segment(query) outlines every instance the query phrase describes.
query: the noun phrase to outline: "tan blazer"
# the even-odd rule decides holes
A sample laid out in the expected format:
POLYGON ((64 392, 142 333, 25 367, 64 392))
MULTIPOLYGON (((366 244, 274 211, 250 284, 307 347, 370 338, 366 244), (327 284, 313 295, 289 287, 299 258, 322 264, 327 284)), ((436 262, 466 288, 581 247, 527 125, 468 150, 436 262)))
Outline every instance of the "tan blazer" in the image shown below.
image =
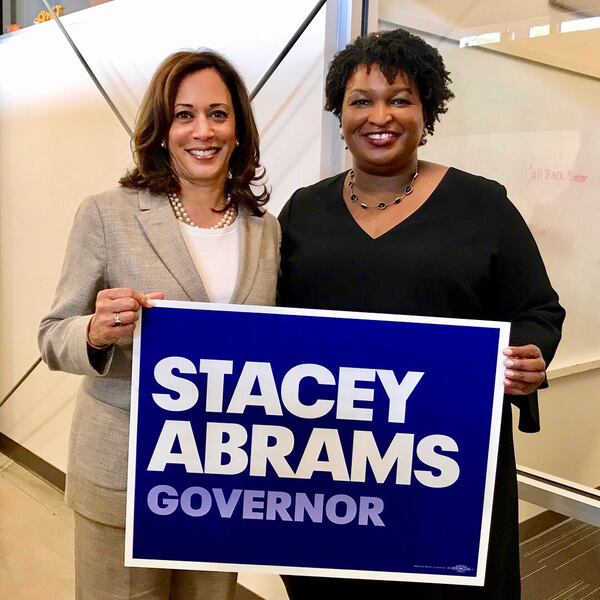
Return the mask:
MULTIPOLYGON (((51 370, 61 370, 85 376, 79 390, 71 433, 67 474, 67 500, 74 509, 93 520, 118 527, 124 527, 132 344, 130 339, 122 341, 108 352, 99 373, 90 362, 86 342, 86 327, 94 311, 97 292, 105 288, 129 287, 142 292, 162 291, 169 300, 209 301, 205 288, 190 256, 167 198, 144 191, 118 188, 84 200, 74 221, 54 302, 50 312, 41 322, 38 339, 42 357, 51 370)), ((241 238, 238 276, 231 303, 239 304, 274 305, 279 261, 280 232, 277 220, 270 213, 258 218, 242 207, 239 212, 241 238)))

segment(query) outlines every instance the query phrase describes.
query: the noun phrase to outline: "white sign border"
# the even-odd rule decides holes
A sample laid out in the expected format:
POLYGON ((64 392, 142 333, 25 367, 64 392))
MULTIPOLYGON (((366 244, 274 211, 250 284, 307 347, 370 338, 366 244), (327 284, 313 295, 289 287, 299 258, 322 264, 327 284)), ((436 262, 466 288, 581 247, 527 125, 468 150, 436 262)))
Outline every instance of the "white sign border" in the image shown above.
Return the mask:
POLYGON ((335 569, 270 565, 258 565, 239 563, 217 563, 189 561, 139 559, 133 557, 133 537, 136 453, 136 435, 137 431, 142 319, 138 321, 134 334, 133 344, 129 449, 126 518, 125 553, 125 567, 168 568, 186 570, 199 570, 249 572, 272 574, 301 575, 432 583, 478 586, 484 586, 494 491, 504 391, 504 360, 503 349, 509 345, 510 323, 494 321, 361 312, 227 304, 164 300, 154 300, 155 306, 165 308, 272 314, 366 320, 451 325, 465 327, 490 328, 499 330, 499 339, 489 443, 478 560, 476 570, 477 576, 445 575, 347 569, 335 569))

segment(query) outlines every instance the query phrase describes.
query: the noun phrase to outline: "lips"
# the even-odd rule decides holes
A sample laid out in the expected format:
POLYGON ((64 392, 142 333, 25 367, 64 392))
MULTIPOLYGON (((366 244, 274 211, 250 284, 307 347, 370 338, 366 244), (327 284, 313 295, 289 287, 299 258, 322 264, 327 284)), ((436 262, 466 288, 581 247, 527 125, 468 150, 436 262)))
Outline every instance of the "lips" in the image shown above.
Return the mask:
POLYGON ((216 147, 210 147, 212 148, 200 149, 188 149, 186 150, 189 154, 198 159, 209 159, 216 155, 221 149, 216 147))
POLYGON ((372 147, 383 148, 393 145, 400 134, 394 131, 386 130, 382 131, 375 131, 367 132, 362 134, 368 142, 372 147))
POLYGON ((379 140, 390 139, 395 137, 398 135, 394 132, 389 131, 385 131, 383 132, 374 132, 365 134, 363 134, 371 140, 379 140))

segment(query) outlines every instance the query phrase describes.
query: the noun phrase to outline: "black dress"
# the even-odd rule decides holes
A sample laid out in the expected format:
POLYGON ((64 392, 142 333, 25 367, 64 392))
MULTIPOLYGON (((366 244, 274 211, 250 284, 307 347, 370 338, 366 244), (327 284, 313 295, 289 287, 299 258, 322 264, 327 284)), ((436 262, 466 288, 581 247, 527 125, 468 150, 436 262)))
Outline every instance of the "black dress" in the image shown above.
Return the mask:
MULTIPOLYGON (((426 202, 415 212, 379 238, 373 239, 358 226, 342 199, 345 172, 297 191, 281 211, 282 242, 279 304, 283 306, 506 321, 512 322, 510 345, 536 344, 548 364, 555 352, 565 314, 548 279, 539 251, 525 222, 507 198, 505 188, 495 182, 451 168, 426 202)), ((510 400, 505 396, 485 587, 479 588, 461 586, 349 580, 333 578, 286 576, 284 580, 291 600, 342 597, 420 599, 482 599, 515 600, 520 597, 517 494, 510 400)), ((539 430, 536 394, 516 398, 521 411, 520 427, 527 432, 539 430)))

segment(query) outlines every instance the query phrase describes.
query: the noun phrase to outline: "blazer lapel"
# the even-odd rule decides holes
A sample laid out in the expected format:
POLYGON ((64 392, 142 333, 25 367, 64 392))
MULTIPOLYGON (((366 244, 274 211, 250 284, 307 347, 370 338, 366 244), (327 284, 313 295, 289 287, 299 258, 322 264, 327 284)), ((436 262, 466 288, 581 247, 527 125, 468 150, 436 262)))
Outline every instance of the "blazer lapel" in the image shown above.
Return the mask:
POLYGON ((251 290, 259 264, 260 254, 263 232, 264 222, 263 218, 252 215, 244 207, 240 207, 238 215, 240 219, 240 251, 238 273, 236 284, 231 301, 232 304, 243 304, 248 296, 251 290))
POLYGON ((208 302, 209 298, 183 239, 178 223, 174 216, 169 202, 165 197, 151 194, 144 189, 138 193, 140 211, 137 216, 145 233, 160 259, 180 285, 190 300, 208 302))

